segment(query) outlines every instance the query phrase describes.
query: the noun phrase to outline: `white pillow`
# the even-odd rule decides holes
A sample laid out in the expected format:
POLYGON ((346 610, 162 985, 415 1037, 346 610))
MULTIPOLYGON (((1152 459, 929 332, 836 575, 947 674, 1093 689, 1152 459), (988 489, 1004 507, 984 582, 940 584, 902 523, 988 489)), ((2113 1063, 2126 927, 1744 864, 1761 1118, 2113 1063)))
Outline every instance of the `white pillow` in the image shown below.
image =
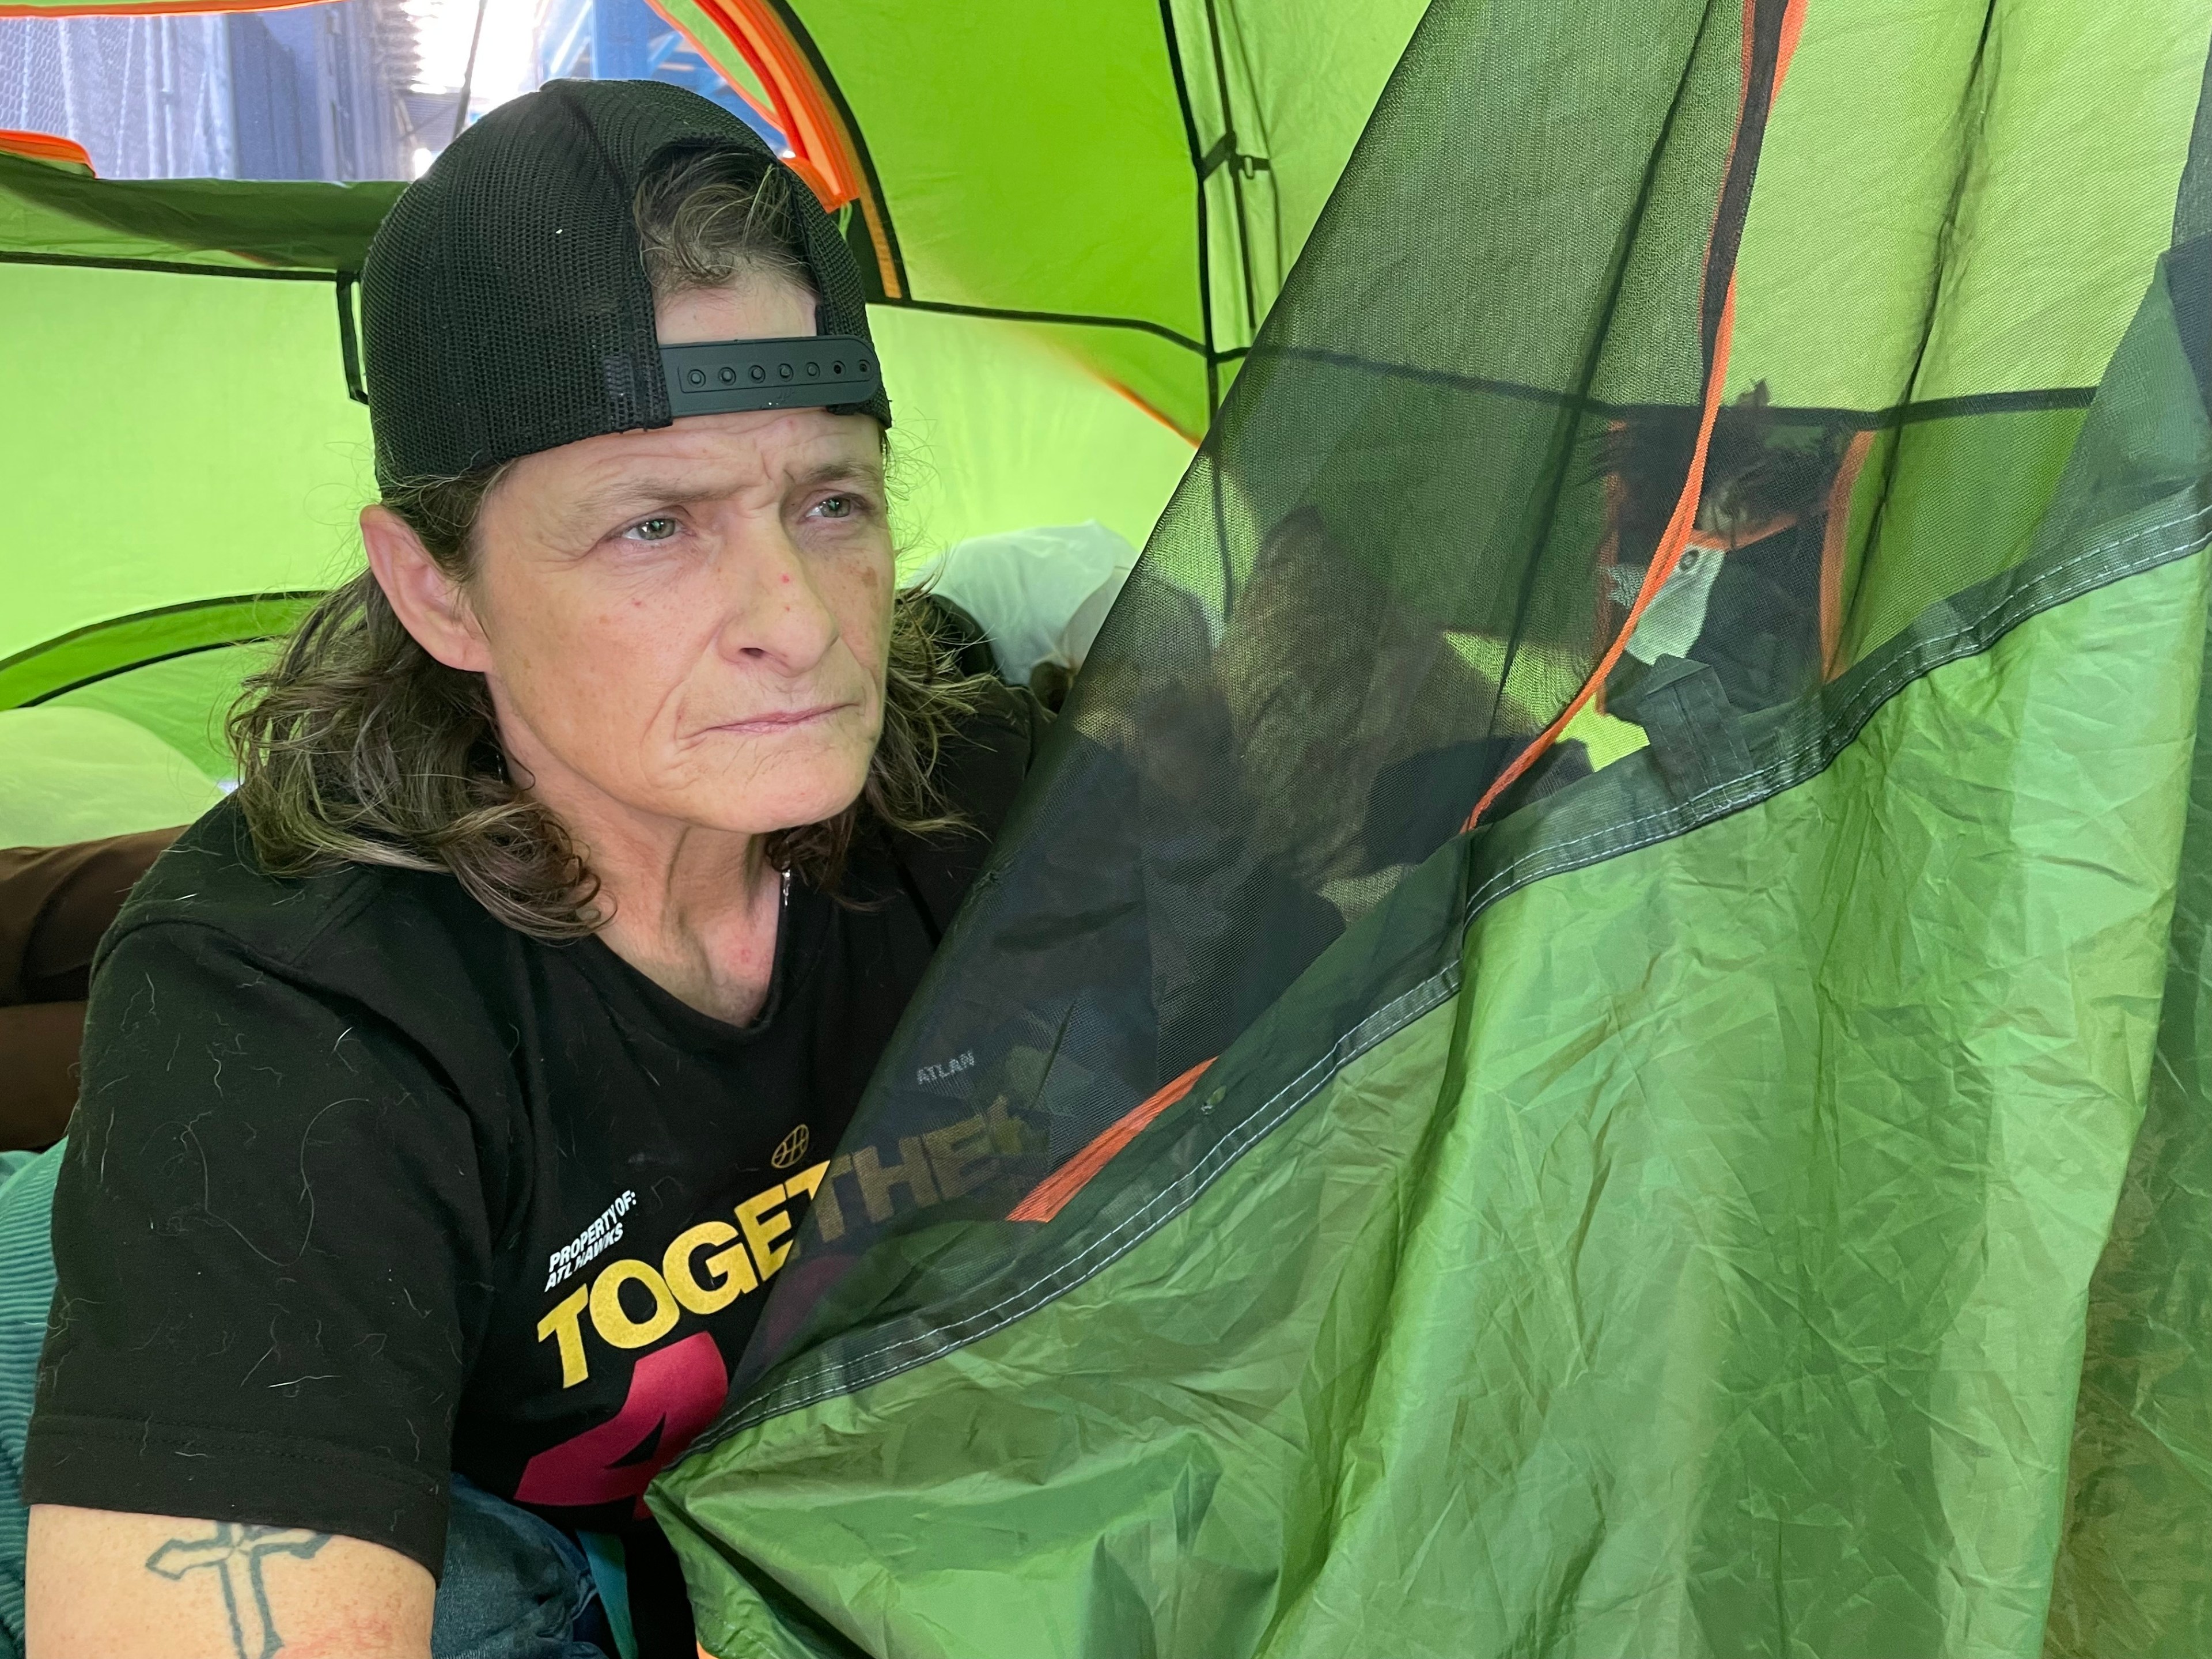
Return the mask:
POLYGON ((921 567, 915 580, 933 582, 934 591, 972 617, 984 629, 1004 678, 1026 685, 1037 665, 1051 661, 1072 672, 1079 668, 1138 556, 1136 550, 1121 535, 1094 520, 1079 526, 1036 527, 963 541, 921 567))

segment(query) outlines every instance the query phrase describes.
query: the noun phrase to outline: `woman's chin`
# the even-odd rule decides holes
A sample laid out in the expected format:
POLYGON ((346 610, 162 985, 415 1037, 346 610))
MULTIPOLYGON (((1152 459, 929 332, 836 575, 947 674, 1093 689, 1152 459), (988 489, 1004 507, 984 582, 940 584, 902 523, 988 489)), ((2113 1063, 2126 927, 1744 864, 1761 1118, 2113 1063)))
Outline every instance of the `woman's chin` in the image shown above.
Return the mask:
POLYGON ((765 834, 818 823, 837 817, 859 799, 867 775, 867 757, 864 755, 854 761, 821 759, 810 765, 779 767, 765 776, 755 773, 741 784, 734 781, 721 787, 705 786, 688 792, 682 816, 697 823, 735 832, 765 834))

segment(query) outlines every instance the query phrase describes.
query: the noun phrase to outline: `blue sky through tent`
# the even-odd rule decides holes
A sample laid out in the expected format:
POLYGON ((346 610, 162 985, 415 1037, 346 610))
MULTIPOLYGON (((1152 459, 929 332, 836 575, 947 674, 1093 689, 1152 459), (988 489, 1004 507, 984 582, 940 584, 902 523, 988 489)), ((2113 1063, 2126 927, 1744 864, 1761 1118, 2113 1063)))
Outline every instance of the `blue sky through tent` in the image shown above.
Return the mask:
POLYGON ((101 176, 360 179, 416 177, 452 137, 465 81, 469 120, 554 76, 665 79, 716 99, 782 148, 777 133, 646 0, 481 0, 482 30, 470 62, 480 0, 326 0, 325 3, 228 14, 0 19, 0 128, 57 134, 83 145, 101 176))

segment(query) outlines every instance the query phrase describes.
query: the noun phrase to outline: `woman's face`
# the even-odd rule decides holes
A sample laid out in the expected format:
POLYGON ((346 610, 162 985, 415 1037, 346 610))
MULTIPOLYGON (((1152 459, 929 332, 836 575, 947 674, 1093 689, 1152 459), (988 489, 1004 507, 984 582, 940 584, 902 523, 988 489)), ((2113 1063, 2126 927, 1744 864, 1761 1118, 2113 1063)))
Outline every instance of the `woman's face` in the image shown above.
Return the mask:
MULTIPOLYGON (((860 794, 881 726, 894 575, 878 425, 871 418, 813 409, 685 417, 664 428, 601 436, 528 456, 513 465, 487 497, 477 525, 477 569, 466 598, 481 644, 485 673, 509 754, 562 809, 613 804, 635 814, 722 830, 762 833, 833 817, 860 794)), ((764 279, 675 300, 660 309, 663 343, 812 334, 813 300, 786 282, 764 279)))

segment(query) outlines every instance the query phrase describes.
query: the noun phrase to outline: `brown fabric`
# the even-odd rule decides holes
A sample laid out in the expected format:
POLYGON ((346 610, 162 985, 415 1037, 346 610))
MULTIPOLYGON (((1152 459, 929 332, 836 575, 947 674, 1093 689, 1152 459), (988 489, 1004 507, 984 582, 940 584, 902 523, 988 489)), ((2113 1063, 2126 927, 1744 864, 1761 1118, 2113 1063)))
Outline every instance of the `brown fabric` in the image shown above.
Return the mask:
POLYGON ((79 1087, 78 1059, 87 1005, 82 1001, 30 1004, 0 1009, 0 1077, 9 1080, 0 1090, 0 1151, 38 1150, 52 1145, 64 1134, 79 1087))
POLYGON ((82 1001, 87 997, 93 953, 135 883, 182 831, 174 827, 61 847, 0 849, 0 1007, 28 1003, 82 1001))
POLYGON ((167 829, 57 848, 0 849, 0 1151, 43 1147, 61 1137, 76 1097, 78 1060, 91 964, 95 950, 135 883, 181 831, 167 829))

